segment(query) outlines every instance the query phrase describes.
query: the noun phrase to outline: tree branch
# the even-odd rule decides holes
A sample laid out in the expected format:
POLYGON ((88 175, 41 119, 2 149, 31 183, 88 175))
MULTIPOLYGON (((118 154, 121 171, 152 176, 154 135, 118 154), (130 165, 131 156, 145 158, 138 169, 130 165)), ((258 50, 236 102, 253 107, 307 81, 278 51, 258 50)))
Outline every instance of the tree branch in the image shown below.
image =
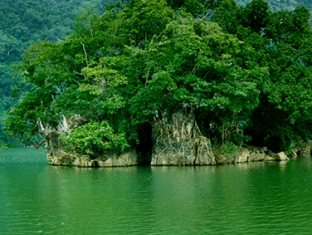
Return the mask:
POLYGON ((34 140, 33 143, 35 144, 31 144, 31 146, 36 148, 36 150, 44 143, 47 141, 44 139, 41 141, 40 142, 38 134, 36 134, 38 142, 37 146, 34 140))
POLYGON ((80 42, 82 45, 85 56, 86 64, 88 68, 88 61, 87 54, 84 44, 81 42, 80 42))

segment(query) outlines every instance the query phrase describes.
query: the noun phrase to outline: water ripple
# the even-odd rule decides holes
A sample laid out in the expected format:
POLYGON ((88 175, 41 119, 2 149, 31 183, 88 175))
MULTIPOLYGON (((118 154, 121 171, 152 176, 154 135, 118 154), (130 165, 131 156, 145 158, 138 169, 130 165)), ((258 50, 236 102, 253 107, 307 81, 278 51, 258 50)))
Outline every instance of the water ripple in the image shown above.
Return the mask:
POLYGON ((49 166, 39 157, 31 158, 20 161, 16 153, 12 159, 0 160, 0 234, 32 234, 36 233, 53 234, 260 234, 310 234, 312 230, 312 186, 311 161, 302 159, 284 164, 276 163, 255 163, 209 167, 142 167, 91 169, 49 166), (18 162, 13 165, 13 160, 18 162))

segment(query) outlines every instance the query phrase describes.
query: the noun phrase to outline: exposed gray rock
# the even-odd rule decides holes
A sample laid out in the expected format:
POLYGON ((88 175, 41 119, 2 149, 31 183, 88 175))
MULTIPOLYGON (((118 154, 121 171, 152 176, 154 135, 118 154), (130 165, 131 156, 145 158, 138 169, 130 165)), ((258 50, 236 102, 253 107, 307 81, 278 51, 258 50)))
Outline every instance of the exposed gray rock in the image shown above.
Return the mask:
POLYGON ((166 113, 164 111, 162 118, 157 118, 152 127, 152 132, 153 146, 151 164, 152 166, 173 165, 215 165, 216 161, 211 149, 211 144, 200 132, 193 113, 187 114, 181 110, 172 115, 172 120, 169 121, 166 117, 166 113))
POLYGON ((261 161, 285 161, 289 160, 289 159, 284 152, 278 153, 276 154, 264 147, 243 146, 239 150, 227 155, 225 154, 221 154, 215 155, 216 160, 217 164, 236 163, 256 162, 261 161))
POLYGON ((138 164, 138 157, 136 151, 133 149, 127 149, 129 150, 125 151, 119 155, 115 154, 107 154, 103 159, 103 163, 101 162, 99 162, 100 166, 103 167, 122 166, 133 166, 138 164))
POLYGON ((300 140, 295 142, 293 142, 292 145, 293 145, 292 147, 291 156, 294 157, 309 156, 311 153, 311 140, 306 141, 300 140))
MULTIPOLYGON (((188 114, 181 111, 172 114, 172 120, 169 121, 165 118, 160 118, 154 122, 152 132, 153 146, 151 164, 152 166, 177 165, 175 166, 194 165, 209 165, 233 163, 244 163, 254 161, 285 161, 289 160, 284 152, 275 153, 264 148, 249 146, 240 147, 238 150, 228 154, 213 154, 210 141, 202 135, 198 127, 193 114, 188 114)), ((138 165, 138 157, 136 151, 130 148, 119 154, 113 151, 108 151, 102 156, 92 157, 88 155, 83 155, 73 152, 67 152, 64 150, 65 142, 64 140, 59 139, 60 134, 73 128, 76 128, 83 119, 79 119, 79 116, 75 116, 75 118, 67 120, 64 116, 57 128, 44 127, 40 122, 41 129, 41 133, 44 137, 46 141, 45 150, 49 164, 54 165, 89 167, 103 167, 126 166, 138 165)))
POLYGON ((264 147, 258 147, 248 146, 249 154, 249 161, 253 162, 256 161, 264 161, 265 159, 265 157, 266 153, 265 155, 266 148, 264 147))
POLYGON ((229 161, 228 157, 224 154, 219 154, 215 155, 216 164, 220 165, 228 163, 229 161))
POLYGON ((53 152, 51 151, 47 152, 47 159, 49 164, 54 165, 65 165, 67 166, 72 165, 72 161, 71 157, 67 153, 62 150, 57 150, 53 152))
POLYGON ((234 163, 244 163, 249 161, 249 150, 245 148, 241 148, 241 149, 238 153, 235 158, 234 163))
POLYGON ((297 156, 297 155, 296 151, 292 150, 291 153, 291 157, 296 158, 297 156))
POLYGON ((270 152, 272 151, 267 151, 266 159, 264 160, 269 161, 288 161, 289 159, 284 152, 276 153, 270 152))
POLYGON ((265 161, 276 161, 275 158, 269 155, 266 155, 265 157, 265 161))
POLYGON ((276 160, 279 161, 288 161, 289 159, 284 152, 279 152, 281 153, 277 153, 276 156, 277 157, 276 160))

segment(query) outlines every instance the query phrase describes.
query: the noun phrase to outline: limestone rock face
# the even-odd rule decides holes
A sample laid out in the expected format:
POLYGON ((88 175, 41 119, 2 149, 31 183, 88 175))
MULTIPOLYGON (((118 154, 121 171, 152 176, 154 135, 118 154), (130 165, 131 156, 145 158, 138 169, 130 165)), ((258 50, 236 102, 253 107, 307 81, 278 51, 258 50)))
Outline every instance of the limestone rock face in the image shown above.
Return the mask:
POLYGON ((200 131, 197 125, 193 114, 187 114, 182 111, 172 114, 172 121, 170 121, 166 118, 158 118, 154 123, 152 127, 152 136, 153 144, 151 164, 152 166, 175 165, 215 165, 216 161, 211 149, 211 144, 205 137, 201 135, 200 131))
POLYGON ((267 154, 266 159, 264 160, 269 161, 288 161, 289 159, 284 152, 276 153, 274 153, 270 151, 268 151, 267 154))
POLYGON ((295 154, 295 157, 300 156, 307 156, 311 154, 311 146, 312 140, 304 141, 300 140, 302 141, 293 142, 293 144, 292 151, 294 156, 295 154))
MULTIPOLYGON (((69 153, 64 151, 61 146, 52 149, 50 145, 46 144, 45 149, 47 157, 49 164, 54 165, 72 166, 85 167, 103 167, 126 166, 130 166, 137 165, 137 161, 138 157, 134 149, 129 149, 118 155, 115 153, 108 153, 103 156, 95 158, 92 158, 88 155, 83 155, 75 153, 69 153)), ((54 144, 53 140, 51 144, 54 144)))
POLYGON ((281 161, 285 161, 289 160, 289 159, 284 152, 279 152, 281 153, 277 153, 276 156, 277 156, 276 160, 281 161))
POLYGON ((254 161, 263 161, 265 158, 265 152, 266 148, 259 148, 251 146, 245 146, 247 147, 242 147, 238 150, 234 152, 227 154, 222 154, 216 155, 216 160, 217 164, 236 163, 242 163, 254 161))
POLYGON ((119 155, 118 155, 114 153, 108 153, 103 156, 93 159, 88 155, 83 155, 75 154, 73 158, 72 164, 73 166, 86 167, 105 167, 126 166, 130 166, 137 165, 137 160, 138 158, 135 150, 130 150, 130 149, 126 151, 119 155))
POLYGON ((49 163, 49 164, 54 165, 65 165, 69 166, 72 165, 72 160, 68 154, 62 150, 58 150, 54 152, 47 152, 47 159, 49 163))
POLYGON ((298 156, 295 150, 292 150, 291 153, 291 157, 296 158, 298 156))
MULTIPOLYGON (((235 152, 227 154, 220 154, 214 155, 211 146, 210 141, 202 135, 198 127, 193 114, 187 114, 184 112, 180 111, 173 114, 170 121, 165 118, 158 118, 154 123, 152 127, 152 135, 153 145, 151 163, 152 166, 162 166, 166 165, 170 166, 201 165, 211 165, 233 163, 242 163, 256 161, 285 161, 289 160, 284 152, 275 153, 265 148, 246 146, 240 148, 235 152)), ((108 151, 101 156, 93 157, 72 152, 67 152, 63 149, 66 144, 64 140, 58 138, 63 132, 67 132, 71 129, 76 128, 83 119, 76 116, 68 121, 64 116, 57 128, 51 128, 40 123, 41 129, 41 134, 46 140, 45 150, 49 164, 54 165, 61 166, 98 167, 131 166, 138 164, 138 156, 134 148, 130 148, 121 153, 117 153, 113 151, 108 151)))
POLYGON ((249 153, 249 161, 264 161, 265 159, 266 153, 265 155, 266 148, 256 147, 250 146, 248 147, 249 153))
POLYGON ((122 166, 130 166, 137 165, 138 163, 138 157, 136 151, 133 149, 128 149, 128 150, 122 153, 118 156, 117 154, 109 154, 103 157, 103 163, 100 163, 100 166, 103 167, 122 166))
POLYGON ((47 159, 50 165, 71 165, 72 161, 69 154, 64 151, 62 147, 64 146, 64 142, 63 141, 58 139, 58 138, 60 134, 55 130, 49 130, 49 132, 45 134, 46 143, 44 149, 47 155, 47 159))
POLYGON ((47 155, 47 159, 50 165, 65 166, 92 167, 103 167, 126 166, 132 166, 138 164, 138 158, 137 154, 135 150, 130 148, 126 150, 120 154, 118 154, 113 151, 109 151, 102 156, 96 158, 92 158, 88 155, 83 155, 72 152, 68 152, 64 151, 64 147, 66 144, 64 140, 59 139, 59 137, 63 132, 67 131, 71 128, 76 128, 79 124, 79 120, 76 116, 76 118, 68 121, 64 116, 57 128, 44 127, 41 123, 41 135, 45 137, 46 143, 44 148, 47 155))
POLYGON ((242 148, 239 152, 235 158, 234 164, 235 163, 244 163, 249 161, 249 150, 245 148, 242 148))
POLYGON ((180 111, 172 114, 172 120, 170 121, 163 117, 156 120, 152 127, 152 133, 153 145, 151 165, 153 166, 176 165, 211 165, 233 163, 240 163, 262 161, 287 161, 288 159, 285 153, 274 153, 264 147, 259 147, 247 146, 241 147, 235 152, 227 154, 218 154, 214 155, 209 141, 203 136, 201 134, 195 120, 194 115, 180 111))
POLYGON ((241 147, 239 150, 228 155, 224 154, 216 155, 216 164, 237 163, 255 162, 260 161, 285 161, 289 160, 289 159, 284 152, 277 153, 273 153, 273 152, 264 147, 260 148, 262 147, 244 146, 246 147, 241 147))

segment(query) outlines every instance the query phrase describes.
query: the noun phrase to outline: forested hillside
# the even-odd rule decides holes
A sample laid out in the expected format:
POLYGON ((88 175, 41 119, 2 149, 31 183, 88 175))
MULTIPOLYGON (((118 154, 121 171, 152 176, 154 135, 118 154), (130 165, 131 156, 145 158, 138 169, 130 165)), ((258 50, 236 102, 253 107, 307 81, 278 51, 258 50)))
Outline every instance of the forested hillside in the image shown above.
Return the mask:
POLYGON ((73 30, 72 25, 76 16, 80 14, 77 7, 82 8, 93 6, 94 11, 101 13, 107 0, 32 0, 2 0, 0 6, 0 141, 7 141, 7 137, 3 136, 1 125, 4 115, 4 111, 8 109, 15 102, 10 96, 12 86, 16 85, 20 78, 12 76, 13 69, 10 66, 21 61, 21 56, 25 49, 30 43, 39 40, 46 40, 53 42, 63 39, 73 30))
MULTIPOLYGON (((269 8, 273 11, 277 11, 281 9, 288 10, 293 10, 298 6, 304 6, 311 11, 312 7, 312 1, 308 0, 265 0, 268 2, 269 6, 269 8)), ((244 6, 248 3, 252 1, 253 0, 235 0, 238 5, 244 6)))

